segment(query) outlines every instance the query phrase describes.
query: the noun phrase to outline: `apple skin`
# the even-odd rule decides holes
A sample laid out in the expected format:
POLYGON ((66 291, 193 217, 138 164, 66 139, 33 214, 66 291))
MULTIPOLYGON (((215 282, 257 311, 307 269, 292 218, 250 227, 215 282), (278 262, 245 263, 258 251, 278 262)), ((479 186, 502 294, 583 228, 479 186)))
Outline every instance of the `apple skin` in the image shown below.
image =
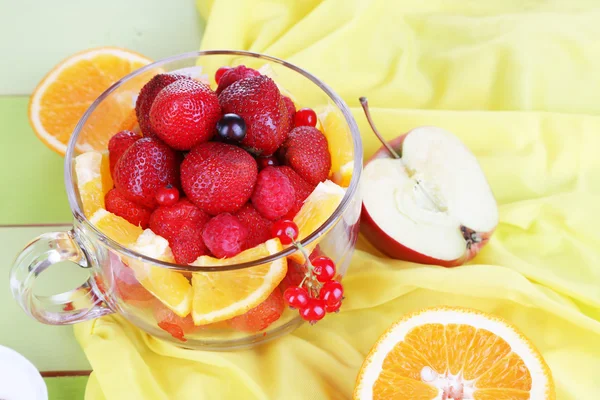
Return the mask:
MULTIPOLYGON (((362 207, 360 228, 362 233, 373 246, 383 253, 392 258, 422 264, 437 265, 445 267, 453 267, 462 265, 476 256, 481 249, 489 240, 493 232, 478 233, 481 241, 471 245, 470 249, 465 246, 465 251, 462 257, 452 260, 444 260, 436 259, 415 251, 405 246, 397 241, 382 230, 373 220, 363 203, 362 207)), ((388 142, 391 147, 401 156, 402 154, 402 145, 405 138, 412 131, 410 131, 388 142)), ((381 146, 366 163, 365 166, 374 159, 383 158, 392 158, 385 146, 381 146)))

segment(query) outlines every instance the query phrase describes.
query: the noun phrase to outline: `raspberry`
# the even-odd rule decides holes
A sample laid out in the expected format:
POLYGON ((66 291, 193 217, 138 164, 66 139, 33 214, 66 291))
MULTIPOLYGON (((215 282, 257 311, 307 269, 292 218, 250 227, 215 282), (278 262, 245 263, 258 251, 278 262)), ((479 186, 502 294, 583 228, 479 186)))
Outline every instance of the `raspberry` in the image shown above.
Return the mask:
POLYGON ((105 206, 106 210, 125 219, 132 224, 143 228, 144 229, 148 228, 149 224, 149 220, 152 213, 152 210, 139 205, 129 200, 120 192, 116 189, 111 189, 105 196, 105 206))
POLYGON ((218 81, 218 86, 215 93, 219 94, 230 85, 239 80, 260 75, 260 73, 254 69, 248 68, 243 65, 241 65, 234 68, 227 69, 220 74, 218 81))
POLYGON ((248 236, 248 231, 238 218, 228 213, 222 213, 212 218, 205 226, 203 230, 202 237, 206 246, 216 258, 222 258, 234 256, 243 250, 245 244, 248 236))
POLYGON ((265 301, 261 303, 244 314, 238 316, 228 320, 229 325, 234 329, 245 332, 257 332, 265 329, 271 324, 279 319, 285 308, 284 300, 281 292, 279 288, 276 288, 265 301))
POLYGON ((251 203, 246 203, 235 215, 248 230, 248 237, 246 243, 245 248, 251 248, 265 242, 271 238, 271 227, 273 222, 265 218, 253 207, 251 203))
POLYGON ((267 167, 259 173, 254 191, 251 200, 254 207, 265 217, 271 220, 275 220, 288 213, 295 203, 295 190, 287 176, 274 167, 267 167))

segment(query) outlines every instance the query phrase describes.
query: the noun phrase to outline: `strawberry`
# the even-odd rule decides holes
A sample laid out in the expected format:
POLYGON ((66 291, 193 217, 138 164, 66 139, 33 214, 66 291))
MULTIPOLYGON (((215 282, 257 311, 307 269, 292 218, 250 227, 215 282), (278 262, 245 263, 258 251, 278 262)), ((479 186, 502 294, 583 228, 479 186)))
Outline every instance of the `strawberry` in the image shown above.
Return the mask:
POLYGON ((288 212, 283 218, 292 220, 301 208, 306 198, 311 194, 315 187, 315 186, 309 184, 296 173, 291 167, 287 166, 281 166, 276 168, 287 177, 294 188, 295 198, 294 204, 288 212))
POLYGON ((109 160, 110 164, 110 170, 111 176, 114 176, 114 169, 118 161, 124 152, 134 143, 142 137, 134 132, 126 130, 119 132, 111 137, 108 143, 109 160))
POLYGON ((288 127, 288 131, 290 131, 294 126, 294 117, 296 112, 296 108, 295 105, 291 99, 292 98, 286 97, 288 96, 283 96, 283 99, 285 103, 288 114, 289 122, 288 127))
POLYGON ((242 149, 233 145, 217 142, 207 142, 194 147, 187 155, 181 165, 182 188, 188 198, 202 210, 211 215, 215 215, 225 212, 233 213, 240 209, 250 198, 257 178, 257 164, 253 157, 242 149))
POLYGON ((244 248, 251 248, 263 243, 271 238, 271 227, 273 222, 265 218, 254 208, 250 202, 249 202, 241 208, 235 215, 248 231, 248 237, 244 248))
POLYGON ((287 270, 286 275, 279 285, 280 290, 283 292, 289 287, 299 286, 304 278, 306 273, 306 267, 291 260, 292 259, 287 259, 287 270))
POLYGON ((149 224, 149 219, 153 211, 145 207, 141 206, 134 202, 129 200, 117 189, 113 187, 105 196, 105 206, 106 210, 125 219, 134 225, 140 226, 144 229, 148 228, 149 224))
POLYGON ((187 341, 185 335, 196 331, 201 328, 196 326, 195 327, 191 314, 187 315, 185 318, 177 315, 172 311, 157 300, 154 304, 153 314, 158 326, 170 334, 175 338, 183 342, 187 341))
POLYGON ((222 213, 212 218, 204 227, 202 237, 206 246, 216 258, 232 257, 241 252, 244 248, 248 235, 248 231, 244 225, 240 222, 238 218, 228 213, 222 213))
POLYGON ((143 138, 136 141, 120 158, 115 168, 114 181, 116 188, 128 199, 142 206, 153 209, 157 206, 155 195, 158 189, 167 185, 179 187, 179 157, 173 150, 156 138, 143 138))
POLYGON ((158 137, 171 147, 178 150, 189 150, 195 145, 208 141, 213 137, 216 125, 221 116, 221 112, 217 96, 207 85, 191 79, 181 79, 170 84, 160 91, 154 100, 150 112, 150 122, 152 129, 158 137))
POLYGON ((219 79, 217 88, 215 93, 219 94, 230 85, 239 80, 260 75, 260 73, 252 68, 248 68, 242 65, 229 69, 222 74, 219 79))
POLYGON ((142 88, 136 101, 135 111, 140 129, 145 137, 156 136, 151 127, 149 114, 152 105, 158 93, 165 87, 179 79, 190 79, 185 76, 174 74, 158 74, 148 81, 142 88))
POLYGON ((295 128, 289 132, 289 136, 280 150, 280 155, 283 159, 285 164, 290 166, 301 177, 308 183, 315 186, 319 183, 327 179, 331 166, 331 157, 329 152, 327 138, 317 129, 310 126, 301 126, 295 128))
POLYGON ((276 220, 288 213, 295 204, 296 197, 294 188, 287 176, 281 172, 275 167, 269 166, 260 171, 251 200, 254 207, 266 218, 272 220, 276 220))
POLYGON ((275 289, 264 302, 246 312, 245 314, 240 315, 228 320, 228 324, 234 329, 245 332, 257 332, 265 329, 272 323, 278 320, 284 310, 284 300, 281 292, 279 288, 275 288, 275 289))
POLYGON ((176 261, 181 264, 188 264, 196 260, 199 256, 207 254, 208 252, 202 238, 202 230, 210 218, 209 216, 198 208, 186 198, 182 198, 175 204, 171 206, 163 206, 156 209, 152 214, 150 218, 149 225, 153 232, 163 237, 168 240, 172 251, 176 261))
POLYGON ((233 113, 241 116, 247 125, 246 135, 241 143, 249 151, 257 155, 267 156, 274 153, 286 139, 289 126, 289 118, 286 105, 275 83, 271 78, 262 75, 236 81, 220 93, 219 102, 224 113, 233 113))

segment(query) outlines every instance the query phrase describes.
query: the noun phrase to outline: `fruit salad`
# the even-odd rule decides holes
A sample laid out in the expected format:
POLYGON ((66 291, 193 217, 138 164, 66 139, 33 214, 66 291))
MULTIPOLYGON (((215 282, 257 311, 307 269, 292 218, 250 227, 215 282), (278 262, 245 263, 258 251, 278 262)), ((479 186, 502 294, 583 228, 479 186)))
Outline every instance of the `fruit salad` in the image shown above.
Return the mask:
POLYGON ((107 263, 113 286, 121 303, 117 307, 135 307, 159 329, 182 341, 198 336, 264 332, 299 316, 304 320, 315 323, 341 307, 343 296, 341 277, 335 263, 319 246, 319 239, 302 246, 301 241, 319 228, 339 206, 351 179, 353 162, 351 144, 339 138, 340 117, 328 109, 316 110, 297 105, 271 77, 254 69, 241 66, 219 68, 215 75, 215 86, 176 72, 157 74, 142 87, 127 123, 134 128, 113 133, 105 151, 87 151, 75 159, 77 183, 85 216, 100 231, 123 246, 153 259, 198 268, 186 271, 155 266, 136 258, 111 254, 107 263), (290 245, 296 249, 291 255, 252 267, 226 270, 227 266, 254 261, 278 253, 290 245))

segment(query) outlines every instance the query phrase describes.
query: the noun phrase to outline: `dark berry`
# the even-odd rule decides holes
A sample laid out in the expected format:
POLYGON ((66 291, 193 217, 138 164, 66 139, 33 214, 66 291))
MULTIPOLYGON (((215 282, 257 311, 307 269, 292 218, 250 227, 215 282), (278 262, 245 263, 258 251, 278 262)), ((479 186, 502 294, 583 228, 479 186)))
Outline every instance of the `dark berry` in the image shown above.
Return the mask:
POLYGON ((336 270, 334 262, 330 258, 322 256, 319 256, 312 260, 311 259, 314 269, 314 273, 316 276, 318 281, 323 282, 327 282, 332 280, 336 274, 336 270))
POLYGON ((223 140, 233 141, 238 142, 242 141, 246 135, 246 124, 242 117, 236 114, 230 113, 224 115, 217 123, 217 130, 219 137, 223 140))
POLYGON ((294 116, 294 123, 295 127, 304 126, 309 126, 316 127, 317 118, 316 114, 312 109, 308 108, 304 108, 297 111, 294 116))
POLYGON ((297 239, 299 233, 297 225, 293 221, 289 220, 279 220, 274 223, 271 230, 273 237, 279 238, 280 242, 285 245, 291 243, 297 239))

